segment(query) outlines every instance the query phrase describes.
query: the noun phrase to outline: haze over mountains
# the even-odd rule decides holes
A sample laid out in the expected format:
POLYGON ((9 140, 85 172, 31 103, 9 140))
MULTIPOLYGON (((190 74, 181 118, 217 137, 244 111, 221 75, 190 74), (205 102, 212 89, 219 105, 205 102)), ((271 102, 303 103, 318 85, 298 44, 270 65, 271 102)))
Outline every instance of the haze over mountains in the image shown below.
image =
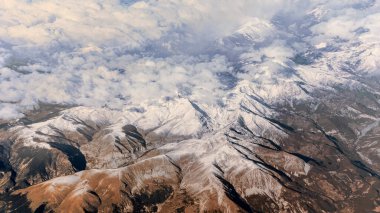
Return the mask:
POLYGON ((6 118, 20 117, 22 111, 42 102, 92 106, 108 106, 115 109, 122 109, 160 98, 185 97, 200 103, 211 104, 222 104, 226 92, 245 80, 256 86, 259 94, 264 89, 268 98, 283 100, 288 96, 298 99, 308 95, 296 88, 289 88, 296 82, 303 82, 311 88, 339 83, 355 84, 349 75, 377 74, 379 62, 378 18, 379 6, 376 1, 270 1, 266 2, 246 0, 236 2, 226 1, 107 1, 5 1, 1 2, 0 58, 1 67, 1 117, 6 118))
POLYGON ((373 0, 335 1, 312 0, 234 1, 221 0, 112 1, 45 1, 0 0, 0 210, 13 212, 213 212, 380 212, 380 88, 379 84, 380 32, 380 2, 373 0))

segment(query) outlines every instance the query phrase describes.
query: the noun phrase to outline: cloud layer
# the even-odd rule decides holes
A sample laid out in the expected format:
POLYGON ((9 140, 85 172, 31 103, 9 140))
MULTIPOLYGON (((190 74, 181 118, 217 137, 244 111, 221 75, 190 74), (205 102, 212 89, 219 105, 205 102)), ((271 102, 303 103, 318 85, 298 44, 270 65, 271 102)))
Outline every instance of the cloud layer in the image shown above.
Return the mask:
MULTIPOLYGON (((243 0, 235 2, 227 0, 175 0, 155 1, 112 0, 108 1, 92 0, 75 1, 41 0, 0 0, 0 118, 7 119, 22 116, 21 112, 41 102, 109 107, 118 109, 148 101, 153 103, 160 98, 185 97, 204 104, 220 104, 225 93, 243 81, 248 81, 257 87, 258 92, 270 99, 277 99, 284 96, 282 85, 290 87, 300 80, 315 86, 330 81, 340 81, 333 77, 341 76, 342 66, 350 62, 354 70, 362 74, 379 74, 380 42, 378 36, 380 32, 380 4, 373 0, 328 1, 324 0, 275 0, 271 1, 243 0)), ((302 91, 295 91, 300 97, 302 91)))

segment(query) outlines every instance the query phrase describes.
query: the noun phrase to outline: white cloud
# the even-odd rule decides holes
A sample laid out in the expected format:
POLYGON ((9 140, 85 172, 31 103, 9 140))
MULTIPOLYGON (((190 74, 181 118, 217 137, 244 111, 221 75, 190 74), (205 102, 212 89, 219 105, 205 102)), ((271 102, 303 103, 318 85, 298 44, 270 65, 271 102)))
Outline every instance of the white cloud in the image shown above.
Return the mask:
POLYGON ((0 118, 8 118, 20 116, 20 110, 41 102, 102 106, 106 105, 113 108, 122 108, 127 104, 138 104, 145 101, 155 102, 158 98, 184 96, 209 105, 215 103, 225 94, 226 82, 233 85, 235 81, 248 80, 255 83, 273 87, 278 91, 281 84, 300 80, 289 71, 298 67, 291 60, 296 54, 313 50, 314 46, 322 47, 317 50, 324 52, 331 46, 339 46, 340 50, 333 55, 337 64, 344 63, 343 55, 362 62, 360 68, 364 72, 379 72, 379 15, 380 9, 379 3, 371 0, 339 1, 315 0, 276 0, 270 1, 248 0, 235 1, 225 0, 173 0, 161 1, 151 0, 141 1, 95 0, 67 1, 50 0, 0 0, 0 118), (356 43, 361 44, 354 49, 350 48, 356 43), (339 39, 345 41, 346 45, 341 45, 339 39))

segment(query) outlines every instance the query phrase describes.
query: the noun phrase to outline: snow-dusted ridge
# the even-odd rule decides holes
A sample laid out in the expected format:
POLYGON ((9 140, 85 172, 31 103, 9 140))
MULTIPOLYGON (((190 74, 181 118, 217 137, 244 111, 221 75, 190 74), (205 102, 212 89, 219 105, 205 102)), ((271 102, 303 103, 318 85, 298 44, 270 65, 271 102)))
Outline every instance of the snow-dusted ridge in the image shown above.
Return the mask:
MULTIPOLYGON (((313 208, 342 208, 357 209, 350 204, 357 202, 355 193, 366 189, 369 203, 374 199, 372 191, 379 177, 379 168, 374 164, 379 158, 373 150, 379 145, 366 138, 377 137, 378 125, 372 121, 380 116, 377 112, 379 106, 374 93, 378 88, 360 78, 351 80, 357 85, 349 90, 344 84, 338 84, 326 89, 313 88, 313 93, 309 92, 306 98, 293 97, 282 102, 269 98, 250 81, 242 81, 234 89, 227 93, 221 105, 202 104, 186 98, 164 99, 153 104, 148 102, 127 108, 123 111, 83 106, 66 109, 50 119, 25 125, 20 121, 18 125, 4 129, 1 136, 7 145, 18 152, 11 152, 10 165, 17 174, 16 180, 28 182, 34 186, 17 191, 11 196, 26 196, 31 202, 30 209, 37 209, 44 201, 37 191, 52 198, 49 205, 59 205, 58 209, 68 209, 68 203, 73 203, 73 207, 82 205, 82 200, 88 200, 99 209, 106 209, 113 203, 121 208, 136 209, 141 208, 128 202, 134 197, 143 194, 148 197, 164 188, 172 197, 161 204, 150 204, 163 211, 184 203, 183 199, 193 199, 195 203, 186 205, 204 210, 222 209, 251 211, 255 208, 284 210, 289 208, 303 211, 310 207, 303 202, 312 203, 313 208), (35 184, 43 181, 28 168, 35 168, 35 155, 29 156, 28 152, 33 153, 42 152, 55 157, 51 162, 49 157, 43 158, 42 164, 48 173, 44 179, 81 172, 75 175, 35 184), (336 180, 335 174, 350 175, 354 181, 364 181, 359 190, 346 195, 340 188, 352 184, 348 179, 331 188, 319 188, 321 183, 329 185, 336 180), (257 205, 251 198, 270 199, 257 205), (334 197, 339 202, 332 204, 324 194, 334 197), (117 193, 120 189, 128 191, 128 197, 117 193), (92 201, 95 194, 106 203, 92 201), (65 189, 63 194, 57 194, 52 188, 65 189), (315 190, 322 194, 315 200, 315 190), (160 180, 160 184, 150 184, 156 179, 160 180), (344 123, 337 123, 342 119, 349 119, 344 123), (345 89, 343 94, 333 92, 345 89), (359 96, 364 92, 372 96, 359 96), (366 108, 356 103, 366 103, 366 108), (329 110, 320 111, 321 107, 329 110)), ((367 208, 373 207, 368 203, 367 208)))
POLYGON ((205 211, 246 212, 364 212, 379 211, 380 169, 380 131, 379 36, 380 2, 371 0, 338 1, 312 0, 268 1, 244 0, 232 2, 228 0, 112 1, 89 0, 79 1, 0 1, 0 143, 0 211, 117 212, 201 212, 205 211))

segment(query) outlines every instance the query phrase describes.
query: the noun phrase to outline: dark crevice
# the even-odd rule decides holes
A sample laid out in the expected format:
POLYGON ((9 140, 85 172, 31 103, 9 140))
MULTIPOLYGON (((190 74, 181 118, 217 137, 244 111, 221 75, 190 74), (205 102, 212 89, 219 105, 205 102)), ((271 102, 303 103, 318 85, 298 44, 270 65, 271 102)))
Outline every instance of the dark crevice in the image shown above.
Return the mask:
POLYGON ((202 122, 202 125, 207 128, 209 128, 208 125, 208 124, 211 119, 209 115, 203 110, 194 102, 189 100, 190 103, 194 109, 198 112, 199 112, 201 118, 200 118, 202 122))
POLYGON ((140 143, 143 147, 146 147, 146 142, 143 137, 138 131, 136 127, 132 125, 126 125, 122 127, 122 131, 123 131, 127 139, 129 139, 133 141, 134 142, 140 143))
POLYGON ((380 175, 374 171, 370 168, 365 165, 365 164, 358 160, 351 160, 351 163, 358 168, 365 171, 373 176, 379 178, 380 180, 380 175))
POLYGON ((238 206, 247 212, 252 213, 258 211, 254 211, 251 207, 240 195, 235 189, 233 185, 221 176, 217 174, 214 174, 219 180, 223 185, 223 186, 226 196, 238 206))
POLYGON ((36 131, 35 133, 39 135, 45 136, 57 139, 61 139, 62 140, 67 141, 72 144, 74 144, 78 147, 81 146, 77 143, 79 142, 76 142, 65 137, 47 134, 40 131, 36 131))
POLYGON ((87 123, 80 119, 79 118, 67 115, 65 115, 61 118, 63 119, 73 123, 74 124, 79 124, 84 126, 92 130, 95 130, 95 128, 90 125, 87 124, 87 123))
POLYGON ((123 150, 117 145, 115 145, 115 148, 122 154, 123 154, 123 150))
POLYGON ((176 163, 172 158, 165 154, 165 156, 174 167, 176 167, 180 174, 182 171, 181 167, 177 164, 176 163))
POLYGON ((53 148, 55 148, 59 150, 67 156, 75 171, 81 171, 86 169, 86 159, 85 157, 79 149, 73 146, 69 145, 51 142, 47 143, 53 148))
POLYGON ((322 127, 315 121, 313 119, 309 118, 317 129, 322 132, 327 139, 334 144, 336 149, 343 155, 348 159, 349 159, 352 165, 361 170, 366 172, 372 176, 373 176, 380 179, 380 175, 373 170, 367 166, 362 162, 359 160, 351 159, 353 158, 348 155, 350 154, 345 153, 340 146, 339 143, 338 139, 326 133, 322 127))
POLYGON ((310 157, 300 154, 301 153, 286 152, 287 153, 295 156, 301 159, 306 163, 312 162, 319 166, 323 165, 322 164, 321 161, 316 160, 310 157))
POLYGON ((222 174, 224 174, 224 172, 222 168, 215 162, 214 161, 213 166, 222 174))
POLYGON ((123 144, 118 136, 117 137, 116 135, 115 139, 114 143, 115 141, 115 146, 120 149, 121 148, 116 145, 118 145, 122 147, 128 151, 129 153, 133 153, 132 152, 125 144, 123 144))
POLYGON ((45 211, 46 205, 48 204, 44 203, 40 205, 34 212, 35 213, 44 213, 45 211))
POLYGON ((88 132, 82 128, 78 128, 80 127, 76 128, 76 131, 80 133, 82 135, 88 140, 86 141, 92 141, 93 139, 93 134, 90 132, 88 132))

